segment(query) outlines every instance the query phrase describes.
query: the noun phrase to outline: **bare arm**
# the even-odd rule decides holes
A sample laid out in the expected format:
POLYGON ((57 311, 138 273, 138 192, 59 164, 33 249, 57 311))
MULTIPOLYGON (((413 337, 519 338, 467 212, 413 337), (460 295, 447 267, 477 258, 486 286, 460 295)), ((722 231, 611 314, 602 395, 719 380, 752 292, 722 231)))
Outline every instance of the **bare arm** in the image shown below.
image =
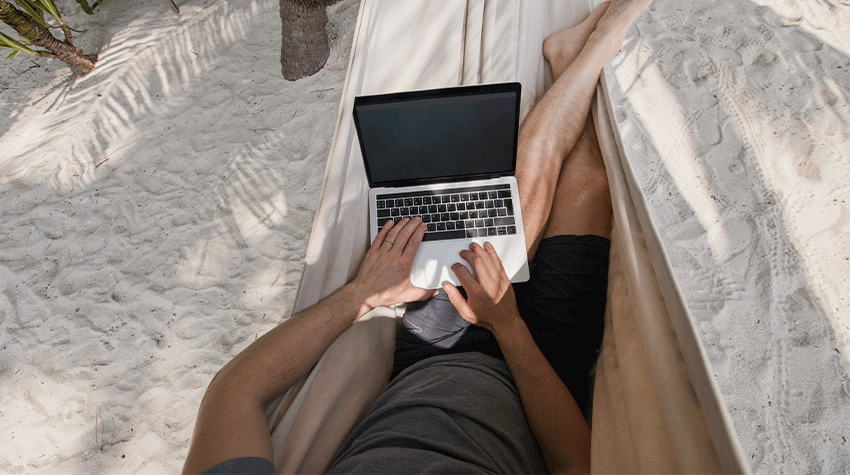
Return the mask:
POLYGON ((569 391, 540 351, 518 312, 512 286, 493 247, 487 242, 484 247, 472 244, 469 251, 463 251, 460 256, 469 261, 476 274, 477 279, 462 265, 456 263, 453 269, 466 290, 468 297, 467 301, 453 285, 445 283, 444 287, 450 299, 464 319, 491 331, 497 340, 518 388, 525 413, 536 439, 541 447, 547 467, 551 473, 587 473, 590 469, 590 430, 579 408, 569 391))
POLYGON ((424 299, 435 293, 410 285, 409 276, 413 261, 425 231, 420 220, 416 219, 394 225, 390 222, 383 228, 366 254, 355 279, 319 303, 295 315, 260 338, 230 361, 212 380, 202 400, 189 453, 183 469, 184 473, 199 473, 221 462, 240 457, 260 457, 272 460, 271 439, 264 413, 266 406, 310 371, 332 342, 358 319, 374 307, 424 299))
POLYGON ((519 320, 513 325, 506 325, 499 327, 497 339, 519 390, 525 412, 536 438, 542 449, 547 466, 551 473, 590 473, 590 430, 578 406, 567 388, 536 345, 524 322, 519 320))

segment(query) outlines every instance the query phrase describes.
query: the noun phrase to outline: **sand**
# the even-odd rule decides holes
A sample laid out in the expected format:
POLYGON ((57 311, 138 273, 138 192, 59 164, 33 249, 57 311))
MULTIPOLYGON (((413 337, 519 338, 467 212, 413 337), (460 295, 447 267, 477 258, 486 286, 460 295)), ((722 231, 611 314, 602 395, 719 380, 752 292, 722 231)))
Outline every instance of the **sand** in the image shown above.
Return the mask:
POLYGON ((174 15, 166 2, 109 1, 96 16, 68 15, 68 22, 89 33, 77 35, 83 48, 100 52, 101 60, 91 76, 73 81, 62 63, 19 57, 0 66, 3 115, 0 121, 0 377, 0 473, 177 473, 183 465, 200 399, 210 379, 227 360, 291 312, 334 127, 358 8, 357 2, 348 0, 331 7, 328 29, 332 50, 327 66, 317 75, 291 84, 280 73, 280 23, 278 1, 215 2, 201 1, 180 2, 181 15, 174 15))
POLYGON ((847 162, 850 139, 850 5, 846 2, 697 2, 693 5, 657 0, 637 22, 634 34, 609 69, 616 120, 623 135, 629 160, 660 236, 732 417, 745 456, 756 473, 847 473, 850 469, 850 309, 850 281, 850 167, 847 162))
MULTIPOLYGON (((182 467, 200 399, 210 379, 227 360, 291 312, 336 116, 358 5, 346 0, 330 8, 331 58, 318 75, 289 84, 279 73, 280 24, 277 2, 186 0, 176 16, 165 2, 109 0, 96 15, 67 14, 82 47, 102 54, 93 74, 74 81, 62 63, 23 57, 0 64, 0 433, 0 472, 97 473, 175 473, 182 467)), ((730 411, 745 454, 756 473, 836 473, 850 470, 850 305, 846 291, 850 269, 847 145, 850 137, 850 6, 846 2, 679 2, 656 0, 609 66, 616 117, 639 182, 730 411)), ((60 2, 71 13, 75 2, 60 2)))

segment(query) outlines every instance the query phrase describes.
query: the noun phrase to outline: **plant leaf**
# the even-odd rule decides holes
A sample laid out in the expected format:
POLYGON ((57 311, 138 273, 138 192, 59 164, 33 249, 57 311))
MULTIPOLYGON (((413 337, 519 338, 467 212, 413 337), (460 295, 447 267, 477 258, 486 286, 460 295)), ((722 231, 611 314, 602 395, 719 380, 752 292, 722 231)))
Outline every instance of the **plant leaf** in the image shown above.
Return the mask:
POLYGON ((0 48, 5 48, 12 49, 13 53, 8 56, 7 59, 12 58, 20 52, 21 52, 37 56, 37 53, 23 44, 19 41, 4 34, 5 33, 0 32, 0 48))
POLYGON ((39 5, 32 2, 28 0, 16 0, 16 4, 27 14, 25 15, 29 17, 45 28, 49 28, 49 26, 44 18, 43 10, 39 5))
POLYGON ((49 14, 57 21, 65 36, 65 42, 72 45, 71 33, 70 29, 55 4, 53 0, 27 0, 29 1, 33 1, 41 7, 45 12, 49 14))
POLYGON ((90 15, 94 15, 93 6, 97 6, 97 2, 90 6, 87 0, 76 0, 79 5, 84 12, 90 15))
POLYGON ((35 0, 34 3, 38 4, 42 9, 56 19, 60 24, 64 26, 65 22, 57 8, 53 0, 35 0))

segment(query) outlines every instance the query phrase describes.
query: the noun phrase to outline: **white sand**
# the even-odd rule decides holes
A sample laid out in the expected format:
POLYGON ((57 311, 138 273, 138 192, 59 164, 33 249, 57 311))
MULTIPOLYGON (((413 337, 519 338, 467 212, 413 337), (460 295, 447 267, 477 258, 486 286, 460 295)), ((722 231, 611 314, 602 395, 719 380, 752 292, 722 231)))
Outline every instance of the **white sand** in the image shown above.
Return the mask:
MULTIPOLYGON (((90 77, 72 83, 63 64, 22 57, 0 65, 0 429, 0 472, 175 473, 182 467, 200 398, 209 380, 227 360, 291 311, 344 77, 358 4, 347 0, 331 8, 331 57, 323 72, 292 84, 282 79, 279 66, 280 26, 277 2, 185 0, 177 17, 164 2, 109 0, 96 16, 67 15, 85 49, 101 51, 101 61, 90 77)), ((749 2, 656 2, 637 24, 639 34, 612 63, 617 113, 638 177, 721 386, 747 457, 757 473, 833 473, 850 470, 850 379, 850 305, 846 290, 850 273, 847 149, 850 135, 850 6, 813 0, 764 6, 749 2)))
POLYGON ((201 396, 212 376, 228 359, 291 312, 337 112, 358 6, 351 0, 332 6, 329 28, 332 51, 328 64, 318 75, 291 84, 280 73, 280 22, 278 1, 181 1, 181 15, 174 15, 164 1, 108 1, 96 16, 69 15, 68 22, 90 32, 78 35, 81 45, 101 51, 101 60, 90 77, 71 83, 64 64, 39 60, 37 69, 24 55, 0 65, 0 134, 0 417, 0 473, 177 473, 183 464, 201 396))
POLYGON ((611 76, 616 119, 624 136, 628 155, 690 311, 731 414, 747 460, 756 473, 848 473, 850 467, 850 236, 850 4, 844 2, 795 1, 683 2, 657 0, 637 22, 637 35, 612 62, 611 76))

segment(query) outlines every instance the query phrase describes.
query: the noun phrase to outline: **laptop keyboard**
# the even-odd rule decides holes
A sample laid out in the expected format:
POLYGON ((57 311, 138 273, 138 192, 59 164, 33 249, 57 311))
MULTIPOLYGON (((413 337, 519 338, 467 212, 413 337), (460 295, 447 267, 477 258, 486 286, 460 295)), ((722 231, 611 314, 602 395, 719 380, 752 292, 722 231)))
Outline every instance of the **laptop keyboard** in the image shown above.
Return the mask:
POLYGON ((423 241, 517 234, 510 185, 504 185, 484 186, 387 194, 376 196, 378 224, 380 230, 388 220, 399 221, 404 218, 421 217, 427 228, 423 241))

